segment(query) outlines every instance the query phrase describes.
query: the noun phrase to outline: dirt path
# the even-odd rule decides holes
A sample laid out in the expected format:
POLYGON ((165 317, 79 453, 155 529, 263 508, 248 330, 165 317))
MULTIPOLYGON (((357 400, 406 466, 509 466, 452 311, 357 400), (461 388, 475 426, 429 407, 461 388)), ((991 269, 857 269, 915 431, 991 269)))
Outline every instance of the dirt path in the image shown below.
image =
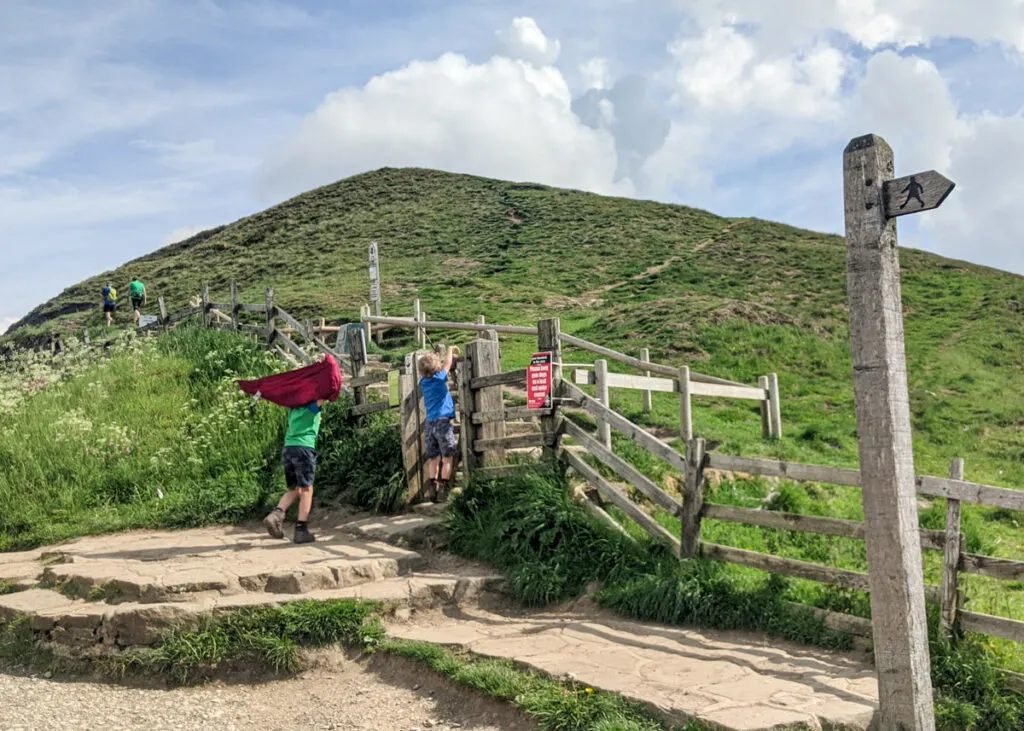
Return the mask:
POLYGON ((327 730, 408 731, 419 729, 478 731, 524 730, 534 728, 509 706, 479 696, 396 658, 374 660, 369 667, 345 660, 309 672, 296 679, 252 685, 218 683, 201 687, 166 690, 130 688, 87 682, 67 682, 0 674, 0 729, 7 731, 82 731, 98 729, 120 729, 126 731, 180 731, 200 729, 223 731, 264 731, 327 730))

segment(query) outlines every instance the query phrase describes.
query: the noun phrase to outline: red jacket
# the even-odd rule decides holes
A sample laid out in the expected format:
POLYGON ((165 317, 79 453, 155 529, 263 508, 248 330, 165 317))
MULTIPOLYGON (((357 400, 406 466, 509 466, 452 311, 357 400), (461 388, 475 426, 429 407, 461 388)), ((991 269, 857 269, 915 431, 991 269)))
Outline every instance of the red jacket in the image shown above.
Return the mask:
POLYGON ((300 408, 320 399, 335 401, 340 394, 343 382, 341 371, 334 357, 327 353, 323 360, 303 368, 255 380, 238 380, 238 385, 247 394, 256 395, 265 400, 286 408, 300 408))

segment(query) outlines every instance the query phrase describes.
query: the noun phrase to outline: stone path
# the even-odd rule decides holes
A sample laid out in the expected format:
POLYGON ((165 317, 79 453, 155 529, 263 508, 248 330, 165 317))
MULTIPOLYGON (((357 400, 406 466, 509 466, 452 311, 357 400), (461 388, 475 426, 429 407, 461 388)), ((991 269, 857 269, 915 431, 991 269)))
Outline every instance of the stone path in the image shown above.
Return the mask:
POLYGON ((389 518, 346 515, 320 517, 317 543, 299 546, 267 537, 258 524, 171 532, 141 532, 86 538, 36 551, 0 554, 0 577, 20 590, 0 598, 0 620, 26 615, 38 639, 67 654, 84 655, 152 644, 169 626, 194 626, 206 615, 235 608, 305 599, 359 597, 385 601, 390 609, 389 631, 393 636, 459 646, 481 655, 508 658, 558 677, 569 676, 590 686, 619 693, 643 703, 673 724, 695 717, 726 729, 825 728, 868 729, 876 707, 875 673, 863 656, 824 653, 756 636, 699 631, 625 621, 582 600, 564 611, 523 613, 496 595, 502 580, 489 568, 436 552, 439 519, 426 508, 419 513, 389 518))
POLYGON ((588 686, 616 692, 641 703, 671 724, 682 724, 694 717, 730 730, 755 731, 790 727, 817 729, 868 729, 877 708, 877 687, 873 668, 860 655, 828 653, 790 645, 754 635, 693 630, 627 621, 595 610, 562 613, 544 612, 530 613, 517 618, 473 608, 456 608, 426 620, 389 626, 388 633, 395 637, 458 646, 480 655, 510 659, 556 677, 569 677, 588 686))

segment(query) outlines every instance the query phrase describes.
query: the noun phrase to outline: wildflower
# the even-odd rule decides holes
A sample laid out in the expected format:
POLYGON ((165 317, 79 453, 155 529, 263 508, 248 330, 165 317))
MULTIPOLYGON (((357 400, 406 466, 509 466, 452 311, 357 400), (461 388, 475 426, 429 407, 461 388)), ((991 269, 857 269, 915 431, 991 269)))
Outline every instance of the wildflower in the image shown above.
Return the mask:
POLYGON ((589 687, 588 686, 585 690, 585 693, 590 694, 591 694, 594 692, 593 688, 589 687))

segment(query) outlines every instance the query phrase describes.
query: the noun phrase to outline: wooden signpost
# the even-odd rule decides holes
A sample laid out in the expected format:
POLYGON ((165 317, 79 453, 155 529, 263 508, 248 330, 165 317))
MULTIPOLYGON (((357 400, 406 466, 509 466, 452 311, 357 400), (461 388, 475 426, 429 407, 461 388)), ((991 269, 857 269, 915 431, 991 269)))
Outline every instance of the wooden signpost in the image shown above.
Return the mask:
POLYGON ((879 688, 880 728, 910 731, 933 731, 935 727, 920 542, 918 525, 901 298, 900 274, 895 217, 937 208, 953 190, 953 183, 932 171, 894 180, 894 159, 891 147, 875 134, 852 139, 844 152, 844 190, 850 332, 869 575, 873 641, 879 688))

